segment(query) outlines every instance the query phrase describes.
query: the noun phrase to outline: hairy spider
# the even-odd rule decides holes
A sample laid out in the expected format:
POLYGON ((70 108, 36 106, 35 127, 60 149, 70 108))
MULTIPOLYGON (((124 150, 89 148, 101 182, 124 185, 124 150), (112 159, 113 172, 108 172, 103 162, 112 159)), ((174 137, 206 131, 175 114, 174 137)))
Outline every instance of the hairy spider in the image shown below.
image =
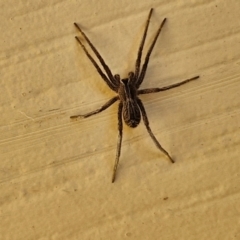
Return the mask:
POLYGON ((143 121, 148 132, 158 149, 162 151, 169 159, 173 164, 174 161, 167 151, 162 147, 152 132, 144 106, 138 95, 158 92, 163 91, 177 87, 200 77, 198 76, 161 88, 151 88, 139 90, 139 88, 144 79, 151 54, 159 35, 166 21, 166 17, 162 22, 156 33, 156 34, 147 52, 143 65, 141 66, 141 62, 142 52, 147 34, 149 24, 153 9, 150 10, 146 23, 142 39, 141 40, 135 65, 135 72, 129 72, 128 78, 121 79, 119 74, 113 75, 111 71, 97 50, 76 22, 74 24, 95 54, 106 73, 104 73, 85 47, 80 39, 76 35, 76 39, 81 46, 85 53, 109 88, 118 94, 103 105, 103 106, 96 110, 83 115, 70 116, 71 119, 82 118, 86 118, 101 112, 105 110, 118 100, 119 100, 118 113, 118 138, 116 156, 114 167, 113 169, 112 182, 114 182, 115 178, 120 155, 122 140, 122 131, 123 127, 122 122, 122 118, 129 127, 133 128, 137 127, 140 122, 142 114, 143 121))

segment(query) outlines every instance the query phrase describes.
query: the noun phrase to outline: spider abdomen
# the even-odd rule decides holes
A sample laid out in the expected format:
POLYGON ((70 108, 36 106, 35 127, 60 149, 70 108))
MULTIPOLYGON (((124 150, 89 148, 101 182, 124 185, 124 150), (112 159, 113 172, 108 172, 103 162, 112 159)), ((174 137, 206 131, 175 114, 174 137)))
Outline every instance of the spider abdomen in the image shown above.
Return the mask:
POLYGON ((138 106, 136 102, 131 99, 123 103, 123 118, 126 124, 130 127, 134 128, 138 126, 141 120, 141 114, 138 106))

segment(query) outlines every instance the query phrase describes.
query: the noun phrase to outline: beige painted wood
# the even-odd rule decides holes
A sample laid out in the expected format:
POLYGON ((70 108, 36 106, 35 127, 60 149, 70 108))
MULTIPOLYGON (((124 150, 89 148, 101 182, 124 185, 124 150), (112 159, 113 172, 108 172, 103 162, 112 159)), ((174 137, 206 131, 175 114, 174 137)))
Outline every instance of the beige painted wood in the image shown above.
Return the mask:
POLYGON ((1 88, 0 101, 0 239, 69 239, 179 239, 185 240, 200 239, 240 239, 240 173, 239 148, 240 140, 240 32, 240 1, 166 1, 156 0, 142 1, 76 0, 30 1, 0 0, 0 84, 1 88), (73 37, 79 35, 72 22, 78 22, 100 52, 113 72, 125 77, 134 67, 137 51, 147 15, 150 7, 154 8, 146 46, 150 43, 154 33, 164 17, 168 19, 153 52, 142 88, 166 86, 196 75, 202 76, 199 80, 166 92, 142 96, 153 132, 177 162, 173 166, 164 155, 157 150, 142 123, 135 130, 124 126, 122 154, 115 184, 110 183, 117 142, 117 104, 100 114, 85 120, 70 121, 69 116, 95 110, 114 95, 103 82, 73 37))

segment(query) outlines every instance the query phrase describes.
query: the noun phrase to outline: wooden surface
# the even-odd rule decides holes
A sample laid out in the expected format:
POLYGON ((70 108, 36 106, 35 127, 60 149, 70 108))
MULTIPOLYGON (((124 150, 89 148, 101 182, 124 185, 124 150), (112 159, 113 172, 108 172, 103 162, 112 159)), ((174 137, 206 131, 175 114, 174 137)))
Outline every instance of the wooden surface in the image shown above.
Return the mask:
POLYGON ((76 1, 6 1, 0 0, 0 27, 1 31, 0 58, 1 90, 0 103, 0 239, 69 239, 163 239, 200 239, 240 239, 240 189, 239 180, 240 108, 240 23, 239 19, 240 1, 137 1, 76 1), (94 111, 114 95, 99 76, 74 38, 79 32, 73 27, 73 22, 77 22, 93 42, 114 74, 119 73, 123 78, 134 68, 137 51, 148 13, 152 6, 154 10, 146 43, 147 47, 163 18, 167 16, 167 21, 154 49, 142 88, 163 87, 197 75, 201 78, 176 89, 141 97, 147 111, 151 127, 158 140, 166 148, 176 161, 174 165, 156 148, 142 122, 136 130, 124 126, 122 152, 115 184, 111 183, 112 168, 114 163, 117 140, 117 104, 100 114, 87 119, 70 122, 69 116, 94 111))

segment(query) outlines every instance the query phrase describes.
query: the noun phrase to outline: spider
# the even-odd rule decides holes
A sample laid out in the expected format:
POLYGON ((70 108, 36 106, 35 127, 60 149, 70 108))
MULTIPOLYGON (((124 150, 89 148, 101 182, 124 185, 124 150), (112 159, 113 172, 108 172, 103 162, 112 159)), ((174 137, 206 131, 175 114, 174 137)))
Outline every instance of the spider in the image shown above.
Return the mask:
POLYGON ((135 65, 135 72, 129 72, 128 77, 122 79, 119 74, 113 75, 111 71, 100 54, 86 35, 77 23, 74 23, 75 27, 79 30, 82 36, 95 54, 104 70, 105 74, 101 69, 97 63, 89 53, 82 42, 77 36, 75 37, 85 53, 96 69, 99 74, 111 90, 117 93, 117 95, 106 102, 103 106, 96 110, 83 115, 70 116, 71 119, 86 118, 104 111, 114 103, 119 100, 118 111, 118 138, 116 155, 112 178, 112 183, 115 181, 116 173, 119 161, 122 141, 123 129, 122 118, 126 125, 132 128, 134 128, 138 126, 142 118, 146 128, 150 136, 158 149, 164 153, 172 163, 175 163, 173 159, 165 149, 160 144, 154 135, 150 127, 149 122, 143 103, 138 96, 144 94, 154 93, 171 89, 200 78, 198 76, 167 86, 160 88, 151 88, 138 90, 143 81, 145 76, 150 56, 160 33, 167 19, 165 17, 156 33, 154 38, 148 50, 142 66, 141 63, 142 52, 147 34, 150 20, 153 10, 153 8, 151 8, 146 22, 144 32, 140 44, 135 65))

